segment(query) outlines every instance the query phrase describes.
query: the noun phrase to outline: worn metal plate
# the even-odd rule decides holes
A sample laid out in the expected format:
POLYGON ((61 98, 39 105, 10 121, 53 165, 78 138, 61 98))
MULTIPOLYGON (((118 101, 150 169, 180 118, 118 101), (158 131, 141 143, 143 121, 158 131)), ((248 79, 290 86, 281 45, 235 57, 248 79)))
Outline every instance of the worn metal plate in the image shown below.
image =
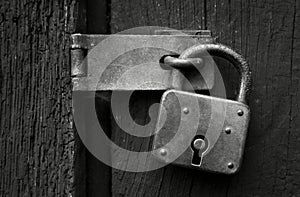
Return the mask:
MULTIPOLYGON (((172 74, 171 70, 162 69, 159 60, 165 55, 179 54, 191 46, 201 43, 214 43, 213 39, 208 31, 190 31, 185 34, 178 35, 175 31, 159 31, 155 32, 162 35, 89 35, 76 34, 72 35, 71 55, 73 83, 74 90, 88 91, 103 90, 163 90, 170 89, 172 84, 172 74), (111 43, 119 43, 119 45, 106 47, 99 47, 99 44, 104 42, 111 43), (126 50, 123 54, 119 46, 125 46, 126 50), (137 47, 139 43, 147 47, 137 47)), ((206 83, 198 71, 191 71, 183 73, 187 80, 183 82, 183 87, 190 87, 190 82, 195 90, 210 89, 214 86, 214 64, 211 60, 207 59, 204 64, 200 66, 201 73, 206 76, 206 83)))
POLYGON ((190 168, 220 173, 231 174, 237 172, 241 164, 249 119, 250 113, 247 105, 234 101, 197 94, 174 90, 170 90, 163 95, 156 128, 153 146, 155 157, 165 162, 190 168), (194 152, 191 146, 192 141, 195 135, 203 135, 208 141, 209 146, 202 156, 202 162, 199 166, 192 165, 192 160, 194 152), (174 155, 178 155, 180 151, 183 152, 174 162, 174 155), (198 102, 198 107, 195 103, 195 98, 198 102), (193 134, 193 127, 197 127, 193 134), (181 150, 184 146, 184 151, 181 150))

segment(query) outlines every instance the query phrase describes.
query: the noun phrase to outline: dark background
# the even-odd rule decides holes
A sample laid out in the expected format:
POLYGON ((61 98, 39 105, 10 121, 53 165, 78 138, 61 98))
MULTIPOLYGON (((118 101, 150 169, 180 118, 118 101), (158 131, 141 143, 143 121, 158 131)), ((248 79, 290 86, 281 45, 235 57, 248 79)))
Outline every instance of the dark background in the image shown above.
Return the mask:
MULTIPOLYGON (((228 196, 300 196, 300 67, 300 1, 294 0, 181 0, 7 0, 1 0, 0 5, 0 64, 1 112, 0 153, 0 196, 70 196, 72 192, 77 196, 228 196), (84 148, 74 132, 71 109, 70 44, 69 38, 72 33, 113 33, 134 27, 148 25, 163 26, 178 29, 210 29, 218 40, 244 55, 250 63, 253 74, 253 89, 249 104, 252 112, 251 120, 242 169, 236 176, 221 176, 170 166, 150 173, 131 173, 112 170, 95 160, 84 148)), ((132 108, 136 111, 134 117, 141 122, 146 120, 147 106, 158 99, 160 92, 150 97, 145 93, 135 98, 132 108)), ((229 68, 221 71, 228 84, 228 94, 233 96, 236 77, 229 68)), ((113 138, 121 143, 122 136, 118 135, 119 129, 108 118, 107 125, 113 138)), ((140 142, 130 143, 130 138, 124 147, 137 146, 140 142)), ((102 107, 103 112, 110 111, 106 107, 102 107)))

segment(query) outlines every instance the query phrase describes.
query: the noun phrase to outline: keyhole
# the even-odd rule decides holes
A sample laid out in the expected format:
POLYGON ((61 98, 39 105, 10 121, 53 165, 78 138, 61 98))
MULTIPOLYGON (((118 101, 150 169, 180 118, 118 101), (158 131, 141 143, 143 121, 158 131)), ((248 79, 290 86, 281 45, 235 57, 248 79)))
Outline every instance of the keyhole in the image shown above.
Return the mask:
POLYGON ((208 140, 203 136, 201 135, 197 135, 193 140, 191 144, 191 146, 193 153, 191 164, 194 166, 201 166, 203 154, 207 149, 209 144, 208 145, 208 140))

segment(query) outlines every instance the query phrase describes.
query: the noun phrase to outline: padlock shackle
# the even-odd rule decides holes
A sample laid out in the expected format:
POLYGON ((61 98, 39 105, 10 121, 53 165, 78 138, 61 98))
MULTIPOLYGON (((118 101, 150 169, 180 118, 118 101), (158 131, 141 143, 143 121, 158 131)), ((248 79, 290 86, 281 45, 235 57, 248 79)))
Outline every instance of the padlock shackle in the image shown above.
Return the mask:
POLYGON ((241 84, 240 82, 239 92, 237 97, 237 101, 242 103, 247 104, 247 97, 250 89, 251 83, 251 73, 248 62, 246 61, 244 57, 225 45, 219 44, 200 44, 202 45, 197 45, 193 46, 186 50, 181 54, 179 58, 183 59, 192 58, 201 58, 208 55, 219 57, 223 58, 227 60, 232 64, 233 64, 240 74, 240 78, 241 84))

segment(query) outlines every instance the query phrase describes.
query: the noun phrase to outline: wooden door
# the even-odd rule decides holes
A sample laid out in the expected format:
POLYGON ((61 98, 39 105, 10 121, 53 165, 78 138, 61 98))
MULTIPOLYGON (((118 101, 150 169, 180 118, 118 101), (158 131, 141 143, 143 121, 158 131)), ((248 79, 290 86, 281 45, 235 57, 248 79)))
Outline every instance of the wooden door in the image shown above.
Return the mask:
MULTIPOLYGON (((0 184, 0 196, 70 196, 75 193, 75 196, 223 196, 300 196, 300 68, 300 25, 300 2, 296 0, 168 0, 75 0, 32 1, 21 0, 17 1, 1 1, 0 6, 1 13, 0 20, 1 65, 0 76, 1 99, 0 184), (244 55, 250 63, 253 75, 253 88, 249 103, 252 113, 250 127, 245 150, 244 161, 240 172, 233 176, 226 176, 194 171, 170 165, 155 171, 144 173, 132 173, 111 169, 95 159, 73 134, 71 106, 71 86, 69 52, 69 37, 71 33, 114 33, 138 26, 159 26, 177 29, 210 29, 221 44, 227 45, 244 55)), ((147 111, 150 104, 159 101, 162 92, 136 92, 131 99, 131 113, 137 123, 143 124, 148 121, 147 111)), ((147 149, 150 143, 149 139, 132 139, 122 132, 111 119, 106 119, 105 126, 116 143, 128 149, 147 149)), ((227 63, 217 61, 226 84, 229 98, 234 98, 237 81, 237 75, 227 63)), ((109 107, 99 96, 100 113, 109 113, 109 107)))

